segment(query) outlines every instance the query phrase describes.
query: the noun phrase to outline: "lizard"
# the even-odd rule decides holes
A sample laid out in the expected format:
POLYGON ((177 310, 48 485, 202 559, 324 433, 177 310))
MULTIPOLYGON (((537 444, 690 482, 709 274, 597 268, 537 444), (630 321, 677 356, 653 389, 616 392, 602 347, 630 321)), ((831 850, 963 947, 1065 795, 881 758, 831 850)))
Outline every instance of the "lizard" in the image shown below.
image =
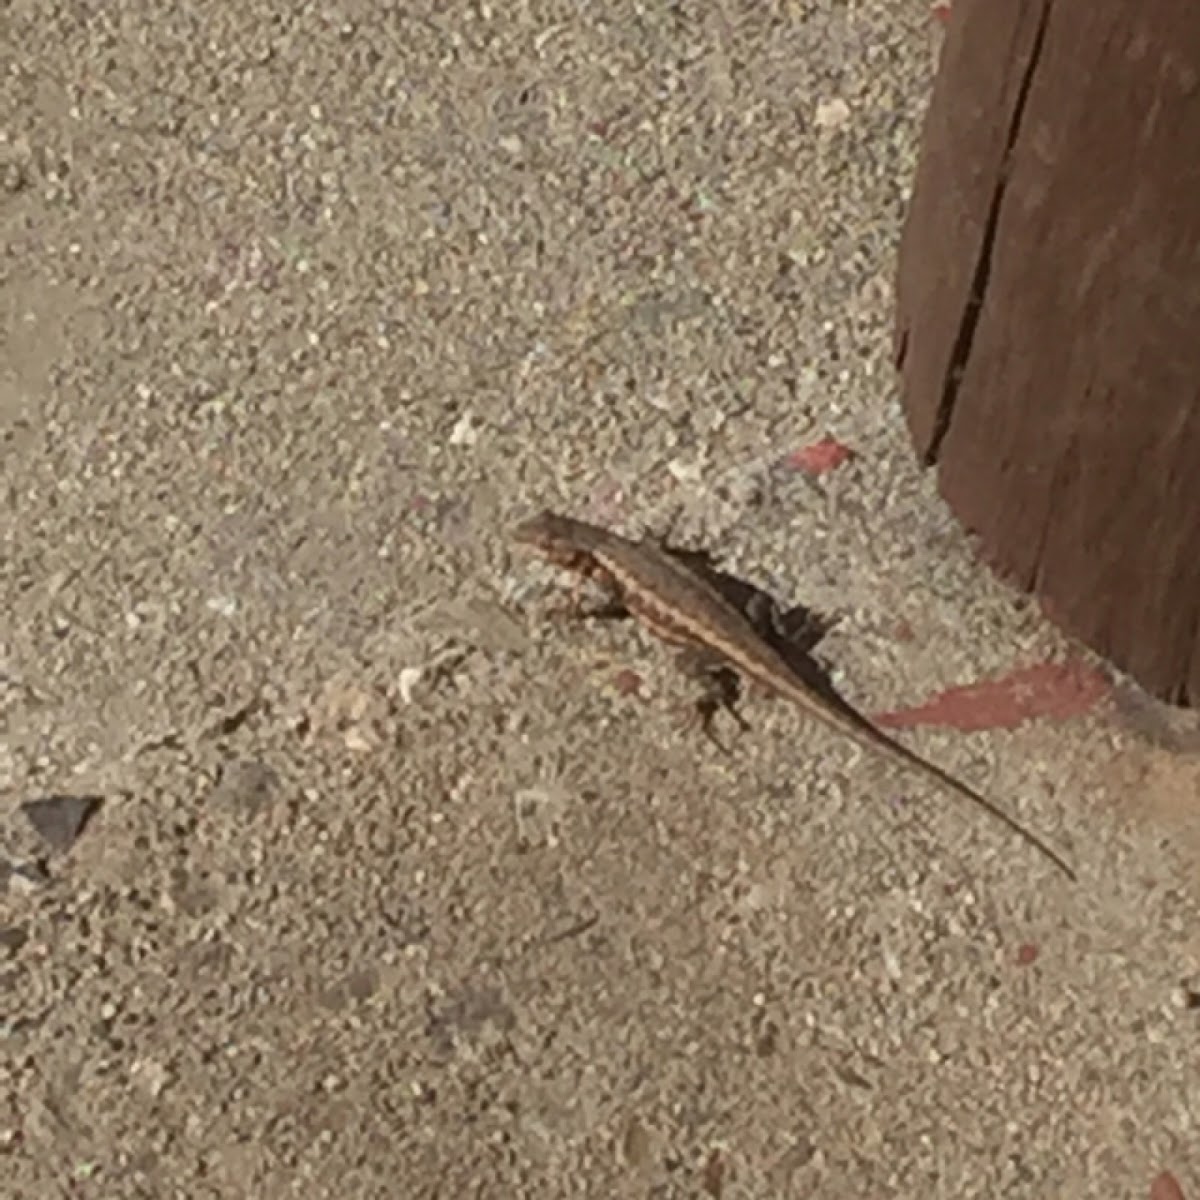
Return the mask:
POLYGON ((530 548, 550 562, 597 584, 624 610, 664 641, 697 650, 795 704, 804 714, 855 742, 859 747, 926 776, 960 798, 978 806, 1044 856, 1073 881, 1077 876, 1065 859, 994 802, 882 731, 846 703, 821 692, 805 679, 752 620, 681 556, 653 538, 630 539, 599 525, 544 510, 520 522, 511 533, 515 543, 530 548))

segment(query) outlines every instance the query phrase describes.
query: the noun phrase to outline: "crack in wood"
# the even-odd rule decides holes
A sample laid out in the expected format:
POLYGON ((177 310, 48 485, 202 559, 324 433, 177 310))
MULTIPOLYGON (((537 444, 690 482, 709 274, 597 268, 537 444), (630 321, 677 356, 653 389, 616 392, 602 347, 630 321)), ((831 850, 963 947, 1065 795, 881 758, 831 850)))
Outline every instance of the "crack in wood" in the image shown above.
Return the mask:
POLYGON ((994 246, 1009 173, 1010 159, 1020 131, 1030 90, 1042 51, 1052 0, 1046 0, 1041 12, 1028 63, 1020 83, 1002 154, 997 178, 988 212, 970 289, 953 346, 933 427, 923 459, 925 467, 937 463, 942 443, 950 427, 958 391, 971 353, 991 271, 994 246))

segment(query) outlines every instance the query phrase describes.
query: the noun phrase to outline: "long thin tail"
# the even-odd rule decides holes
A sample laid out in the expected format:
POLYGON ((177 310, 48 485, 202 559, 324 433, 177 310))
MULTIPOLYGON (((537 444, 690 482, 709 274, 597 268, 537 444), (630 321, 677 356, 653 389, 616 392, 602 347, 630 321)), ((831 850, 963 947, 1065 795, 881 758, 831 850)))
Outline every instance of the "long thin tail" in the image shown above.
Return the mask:
POLYGON ((1003 809, 941 768, 881 731, 842 700, 831 697, 815 697, 798 679, 793 697, 805 710, 828 727, 849 736, 865 749, 880 748, 910 767, 938 781, 945 788, 980 807, 1044 856, 1074 882, 1077 878, 1073 868, 1055 851, 1003 809))
POLYGON ((901 743, 893 740, 872 726, 867 726, 878 739, 878 744, 895 752, 913 767, 939 781, 944 787, 980 807, 1039 852, 1063 872, 1070 880, 1075 881, 1077 877, 1072 867, 1055 851, 998 805, 951 775, 940 767, 912 751, 901 743))

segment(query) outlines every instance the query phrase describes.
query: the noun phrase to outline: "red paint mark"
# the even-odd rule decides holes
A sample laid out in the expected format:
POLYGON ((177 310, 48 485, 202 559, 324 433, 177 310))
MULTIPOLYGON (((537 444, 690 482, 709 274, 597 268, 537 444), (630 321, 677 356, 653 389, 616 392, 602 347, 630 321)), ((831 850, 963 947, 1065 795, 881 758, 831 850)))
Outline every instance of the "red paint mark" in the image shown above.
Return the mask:
POLYGON ((1023 943, 1018 948, 1015 958, 1017 965, 1024 967, 1032 965, 1039 956, 1039 949, 1035 944, 1029 943, 1023 943))
POLYGON ((702 1187, 706 1194, 716 1200, 720 1200, 723 1193, 725 1174, 725 1164, 720 1151, 714 1148, 710 1153, 702 1173, 702 1187))
POLYGON ((943 25, 949 22, 951 11, 951 3, 935 3, 931 5, 930 11, 933 19, 943 25))
POLYGON ((835 469, 854 457, 854 452, 850 447, 831 437, 827 437, 791 453, 784 460, 786 466, 812 476, 822 475, 835 469))
POLYGON ((1089 712, 1111 692, 1111 683, 1103 674, 1078 660, 1062 663, 1043 663, 1016 670, 1001 678, 949 689, 940 693, 922 705, 878 714, 873 718, 877 724, 891 728, 908 728, 926 725, 939 726, 965 731, 1014 728, 1025 722, 1037 719, 1066 720, 1089 712))
POLYGON ((1153 1180, 1150 1190, 1150 1200, 1186 1200, 1182 1187, 1172 1173, 1164 1170, 1153 1180))
POLYGON ((619 695, 626 696, 635 696, 640 694, 643 682, 642 677, 635 671, 631 669, 621 669, 615 673, 612 680, 613 686, 619 695))

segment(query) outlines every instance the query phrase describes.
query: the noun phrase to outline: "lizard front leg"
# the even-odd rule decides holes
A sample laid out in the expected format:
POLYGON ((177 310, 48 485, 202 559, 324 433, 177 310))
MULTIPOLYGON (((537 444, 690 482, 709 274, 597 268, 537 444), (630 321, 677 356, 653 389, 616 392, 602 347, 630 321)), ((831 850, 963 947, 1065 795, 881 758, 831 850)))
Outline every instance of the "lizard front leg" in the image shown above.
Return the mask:
POLYGON ((631 614, 615 581, 602 573, 594 572, 590 574, 581 574, 576 577, 567 599, 551 610, 553 615, 570 620, 585 620, 589 619, 616 620, 628 618, 631 614), (586 602, 584 590, 590 583, 594 598, 590 603, 586 602))

